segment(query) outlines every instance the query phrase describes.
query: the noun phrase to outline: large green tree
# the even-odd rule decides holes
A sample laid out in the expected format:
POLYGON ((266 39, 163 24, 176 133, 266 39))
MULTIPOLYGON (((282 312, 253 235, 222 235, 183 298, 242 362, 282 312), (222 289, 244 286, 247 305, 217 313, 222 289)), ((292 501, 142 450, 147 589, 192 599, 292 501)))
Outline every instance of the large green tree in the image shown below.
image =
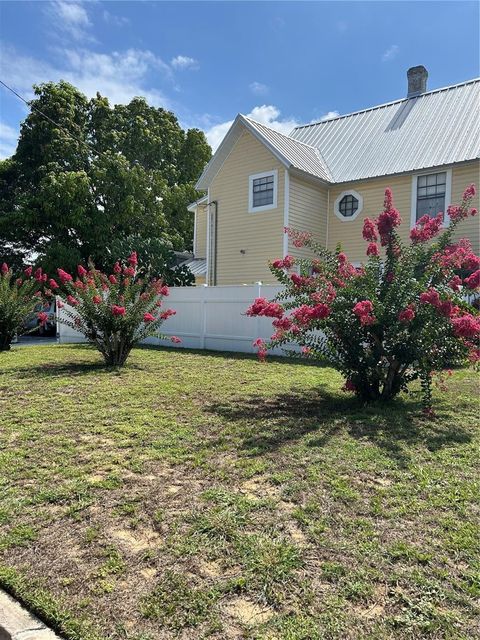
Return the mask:
MULTIPOLYGON (((197 129, 183 130, 172 112, 150 106, 143 98, 134 98, 129 104, 111 106, 106 98, 98 94, 90 101, 70 83, 62 82, 36 85, 30 113, 22 125, 17 149, 13 157, 0 163, 0 253, 14 253, 22 259, 33 253, 41 265, 50 270, 60 265, 71 268, 78 262, 92 259, 100 268, 109 268, 114 259, 113 250, 123 239, 135 237, 140 245, 144 239, 154 240, 153 245, 170 250, 186 251, 192 249, 193 219, 186 206, 198 196, 193 185, 212 153, 203 133, 197 129)), ((155 263, 164 263, 164 257, 155 263)))

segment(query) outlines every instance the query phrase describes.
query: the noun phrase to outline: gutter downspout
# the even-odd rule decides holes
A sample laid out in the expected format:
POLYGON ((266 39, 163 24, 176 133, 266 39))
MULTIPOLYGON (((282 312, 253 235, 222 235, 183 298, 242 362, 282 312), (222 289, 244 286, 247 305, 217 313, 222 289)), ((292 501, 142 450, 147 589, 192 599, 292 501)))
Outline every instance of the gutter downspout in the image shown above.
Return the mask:
POLYGON ((212 267, 212 286, 217 286, 217 239, 218 235, 217 224, 218 202, 215 200, 209 203, 209 207, 213 205, 215 207, 211 213, 213 229, 213 236, 211 239, 212 245, 211 249, 212 267))

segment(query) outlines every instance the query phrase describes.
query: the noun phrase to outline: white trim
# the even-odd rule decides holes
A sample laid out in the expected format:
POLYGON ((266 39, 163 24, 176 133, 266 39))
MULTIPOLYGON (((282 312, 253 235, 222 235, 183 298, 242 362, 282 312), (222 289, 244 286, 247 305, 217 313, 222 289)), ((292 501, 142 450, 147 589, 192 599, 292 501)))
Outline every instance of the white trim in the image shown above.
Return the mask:
POLYGON ((440 169, 436 170, 432 169, 422 171, 412 175, 411 202, 411 207, 410 228, 413 229, 417 223, 416 217, 417 213, 417 189, 418 177, 424 175, 433 175, 441 173, 446 173, 445 199, 444 226, 448 227, 450 223, 450 219, 447 212, 447 208, 451 204, 452 182, 452 168, 448 169, 440 169))
POLYGON ((194 215, 194 227, 193 248, 193 253, 195 259, 197 252, 197 220, 198 204, 195 208, 194 215))
POLYGON ((207 190, 207 204, 206 217, 207 229, 206 252, 206 284, 210 286, 209 278, 210 272, 210 215, 209 217, 210 211, 210 187, 207 190))
POLYGON ((343 222, 350 222, 356 219, 363 209, 363 198, 356 190, 350 189, 340 193, 336 199, 334 203, 334 212, 337 217, 343 222), (354 214, 350 217, 346 217, 342 215, 339 209, 339 205, 342 199, 347 195, 351 195, 358 200, 358 207, 354 214))
MULTIPOLYGON (((288 170, 285 170, 284 193, 284 217, 283 224, 284 228, 289 226, 289 211, 290 189, 290 179, 288 170)), ((289 239, 288 234, 284 232, 283 235, 283 259, 288 255, 288 251, 289 239)))
POLYGON ((278 185, 278 172, 277 169, 250 175, 249 174, 248 189, 249 189, 248 196, 248 213, 255 213, 278 208, 277 207, 278 185), (274 179, 273 184, 273 202, 272 204, 254 207, 253 204, 253 180, 260 178, 268 177, 272 175, 274 179))

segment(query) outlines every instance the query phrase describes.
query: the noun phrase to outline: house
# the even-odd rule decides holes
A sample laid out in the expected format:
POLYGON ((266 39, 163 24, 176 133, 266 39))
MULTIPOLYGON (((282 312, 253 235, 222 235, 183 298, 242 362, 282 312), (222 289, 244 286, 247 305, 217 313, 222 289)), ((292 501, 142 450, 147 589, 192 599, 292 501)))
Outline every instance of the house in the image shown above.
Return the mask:
MULTIPOLYGON (((197 282, 211 285, 250 284, 257 281, 274 282, 267 261, 290 254, 296 257, 309 257, 308 249, 294 247, 282 229, 287 226, 312 233, 315 239, 332 250, 339 244, 353 263, 364 261, 366 245, 361 234, 364 218, 374 216, 381 212, 385 187, 392 187, 396 207, 401 211, 404 224, 399 228, 404 240, 408 239, 409 230, 422 215, 444 211, 451 202, 458 203, 466 185, 480 182, 480 78, 427 92, 427 71, 422 65, 408 70, 408 92, 405 98, 324 121, 297 127, 287 136, 239 114, 199 179, 196 187, 207 194, 189 207, 195 218, 194 260, 197 282)), ((462 222, 459 232, 470 239, 476 252, 479 248, 479 227, 477 217, 462 222)))

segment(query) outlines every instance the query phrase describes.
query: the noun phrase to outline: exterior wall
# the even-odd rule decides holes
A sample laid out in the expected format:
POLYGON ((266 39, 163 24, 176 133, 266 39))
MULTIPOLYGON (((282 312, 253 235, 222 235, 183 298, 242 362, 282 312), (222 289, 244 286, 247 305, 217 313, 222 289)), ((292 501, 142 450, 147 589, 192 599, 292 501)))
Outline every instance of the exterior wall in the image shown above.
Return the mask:
MULTIPOLYGON (((290 175, 289 186, 289 205, 288 226, 299 231, 307 231, 311 232, 315 240, 325 246, 326 241, 328 203, 328 187, 318 186, 295 176, 290 175)), ((300 258, 310 258, 314 256, 308 248, 295 248, 289 239, 288 248, 288 254, 300 258)))
POLYGON ((195 221, 196 226, 195 229, 195 243, 194 252, 195 258, 206 258, 207 230, 207 207, 203 206, 198 206, 197 209, 195 221))
MULTIPOLYGON (((365 261, 366 244, 362 237, 363 220, 367 217, 375 217, 382 210, 385 188, 390 187, 393 192, 394 202, 402 217, 403 223, 399 230, 403 240, 407 242, 409 238, 412 204, 412 174, 397 176, 388 176, 376 179, 334 185, 330 189, 330 200, 328 220, 328 248, 334 249, 339 242, 352 263, 365 261), (342 222, 334 212, 334 203, 339 194, 350 189, 357 191, 363 198, 363 209, 355 220, 342 222)), ((467 185, 473 183, 479 185, 479 170, 479 161, 452 166, 452 180, 451 201, 456 204, 460 202, 463 191, 467 185)), ((478 216, 460 223, 457 233, 457 237, 467 237, 471 240, 474 250, 478 253, 479 243, 479 235, 478 216)), ((474 205, 479 209, 478 194, 474 205)), ((432 168, 432 173, 438 170, 432 168)), ((440 167, 438 171, 444 170, 440 167)))
MULTIPOLYGON (((452 203, 456 204, 460 203, 463 192, 466 186, 474 183, 477 188, 477 194, 472 205, 480 212, 480 161, 461 165, 453 166, 452 175, 452 203)), ((458 239, 466 236, 471 241, 473 250, 477 255, 480 253, 480 226, 479 213, 477 216, 468 218, 460 223, 454 236, 458 239)))
POLYGON ((246 130, 239 138, 210 187, 210 201, 217 201, 217 285, 238 284, 251 284, 258 281, 274 283, 274 279, 268 268, 267 261, 283 256, 284 196, 285 171, 282 164, 259 142, 246 130), (276 169, 278 176, 277 208, 256 213, 248 213, 249 175, 276 169))
POLYGON ((196 276, 195 279, 195 285, 198 286, 206 284, 206 277, 203 275, 199 276, 196 276))

